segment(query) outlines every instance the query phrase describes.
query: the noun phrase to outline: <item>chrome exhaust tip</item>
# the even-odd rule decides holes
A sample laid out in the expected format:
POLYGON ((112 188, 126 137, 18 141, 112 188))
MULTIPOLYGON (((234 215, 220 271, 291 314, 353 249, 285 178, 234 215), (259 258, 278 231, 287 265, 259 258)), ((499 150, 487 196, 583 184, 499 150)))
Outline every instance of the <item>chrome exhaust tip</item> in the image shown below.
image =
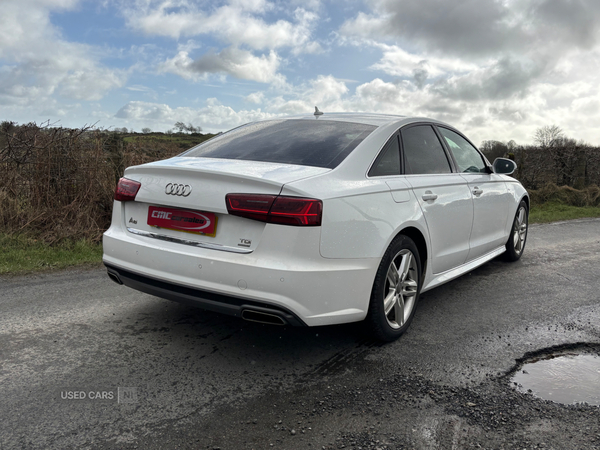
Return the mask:
POLYGON ((241 314, 242 318, 248 321, 267 324, 283 326, 288 324, 286 320, 282 317, 276 314, 270 313, 249 309, 244 309, 241 314))
POLYGON ((111 280, 120 285, 123 285, 123 283, 118 275, 118 274, 115 273, 109 270, 110 271, 107 271, 108 276, 111 280))

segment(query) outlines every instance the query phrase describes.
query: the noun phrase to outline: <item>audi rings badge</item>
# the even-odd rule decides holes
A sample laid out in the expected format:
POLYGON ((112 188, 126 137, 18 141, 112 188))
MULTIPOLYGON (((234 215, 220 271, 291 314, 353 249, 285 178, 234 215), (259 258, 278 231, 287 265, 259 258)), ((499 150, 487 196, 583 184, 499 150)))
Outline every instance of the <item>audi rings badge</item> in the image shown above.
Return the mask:
POLYGON ((185 197, 189 196, 192 190, 192 187, 188 185, 170 183, 165 186, 165 193, 168 195, 175 195, 185 197))

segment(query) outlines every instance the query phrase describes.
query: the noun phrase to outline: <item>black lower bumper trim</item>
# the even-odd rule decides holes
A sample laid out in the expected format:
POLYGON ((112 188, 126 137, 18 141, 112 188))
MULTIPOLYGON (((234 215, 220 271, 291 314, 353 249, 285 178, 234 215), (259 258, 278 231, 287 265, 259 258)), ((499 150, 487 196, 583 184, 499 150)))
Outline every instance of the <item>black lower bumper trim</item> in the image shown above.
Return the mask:
POLYGON ((307 326, 302 320, 287 309, 261 302, 216 293, 180 285, 156 279, 107 264, 105 264, 109 275, 113 280, 117 279, 124 285, 139 291, 180 303, 241 318, 243 310, 252 310, 274 315, 281 318, 286 323, 293 326, 307 326))

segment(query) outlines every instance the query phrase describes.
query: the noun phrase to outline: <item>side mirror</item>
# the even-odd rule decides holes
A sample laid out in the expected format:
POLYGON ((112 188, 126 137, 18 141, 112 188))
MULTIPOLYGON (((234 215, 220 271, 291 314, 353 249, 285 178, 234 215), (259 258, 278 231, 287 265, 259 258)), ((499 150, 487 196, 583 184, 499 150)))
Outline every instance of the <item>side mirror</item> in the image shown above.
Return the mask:
POLYGON ((517 164, 513 161, 509 159, 505 158, 496 158, 492 165, 494 173, 499 174, 511 175, 515 172, 517 168, 517 164))

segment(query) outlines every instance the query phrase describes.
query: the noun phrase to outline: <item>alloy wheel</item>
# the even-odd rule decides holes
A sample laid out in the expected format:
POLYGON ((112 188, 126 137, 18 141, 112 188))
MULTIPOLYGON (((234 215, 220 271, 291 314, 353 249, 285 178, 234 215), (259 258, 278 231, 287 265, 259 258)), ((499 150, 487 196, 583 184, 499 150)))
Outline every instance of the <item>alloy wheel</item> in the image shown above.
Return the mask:
POLYGON ((518 211, 515 220, 513 228, 513 243, 514 249, 517 254, 520 254, 523 250, 525 243, 527 232, 527 213, 525 207, 521 206, 518 211))
POLYGON ((417 261, 412 252, 407 249, 403 249, 393 258, 388 269, 384 291, 384 311, 386 319, 391 328, 397 329, 403 326, 406 320, 408 320, 415 305, 416 296, 418 291, 418 274, 417 261))

